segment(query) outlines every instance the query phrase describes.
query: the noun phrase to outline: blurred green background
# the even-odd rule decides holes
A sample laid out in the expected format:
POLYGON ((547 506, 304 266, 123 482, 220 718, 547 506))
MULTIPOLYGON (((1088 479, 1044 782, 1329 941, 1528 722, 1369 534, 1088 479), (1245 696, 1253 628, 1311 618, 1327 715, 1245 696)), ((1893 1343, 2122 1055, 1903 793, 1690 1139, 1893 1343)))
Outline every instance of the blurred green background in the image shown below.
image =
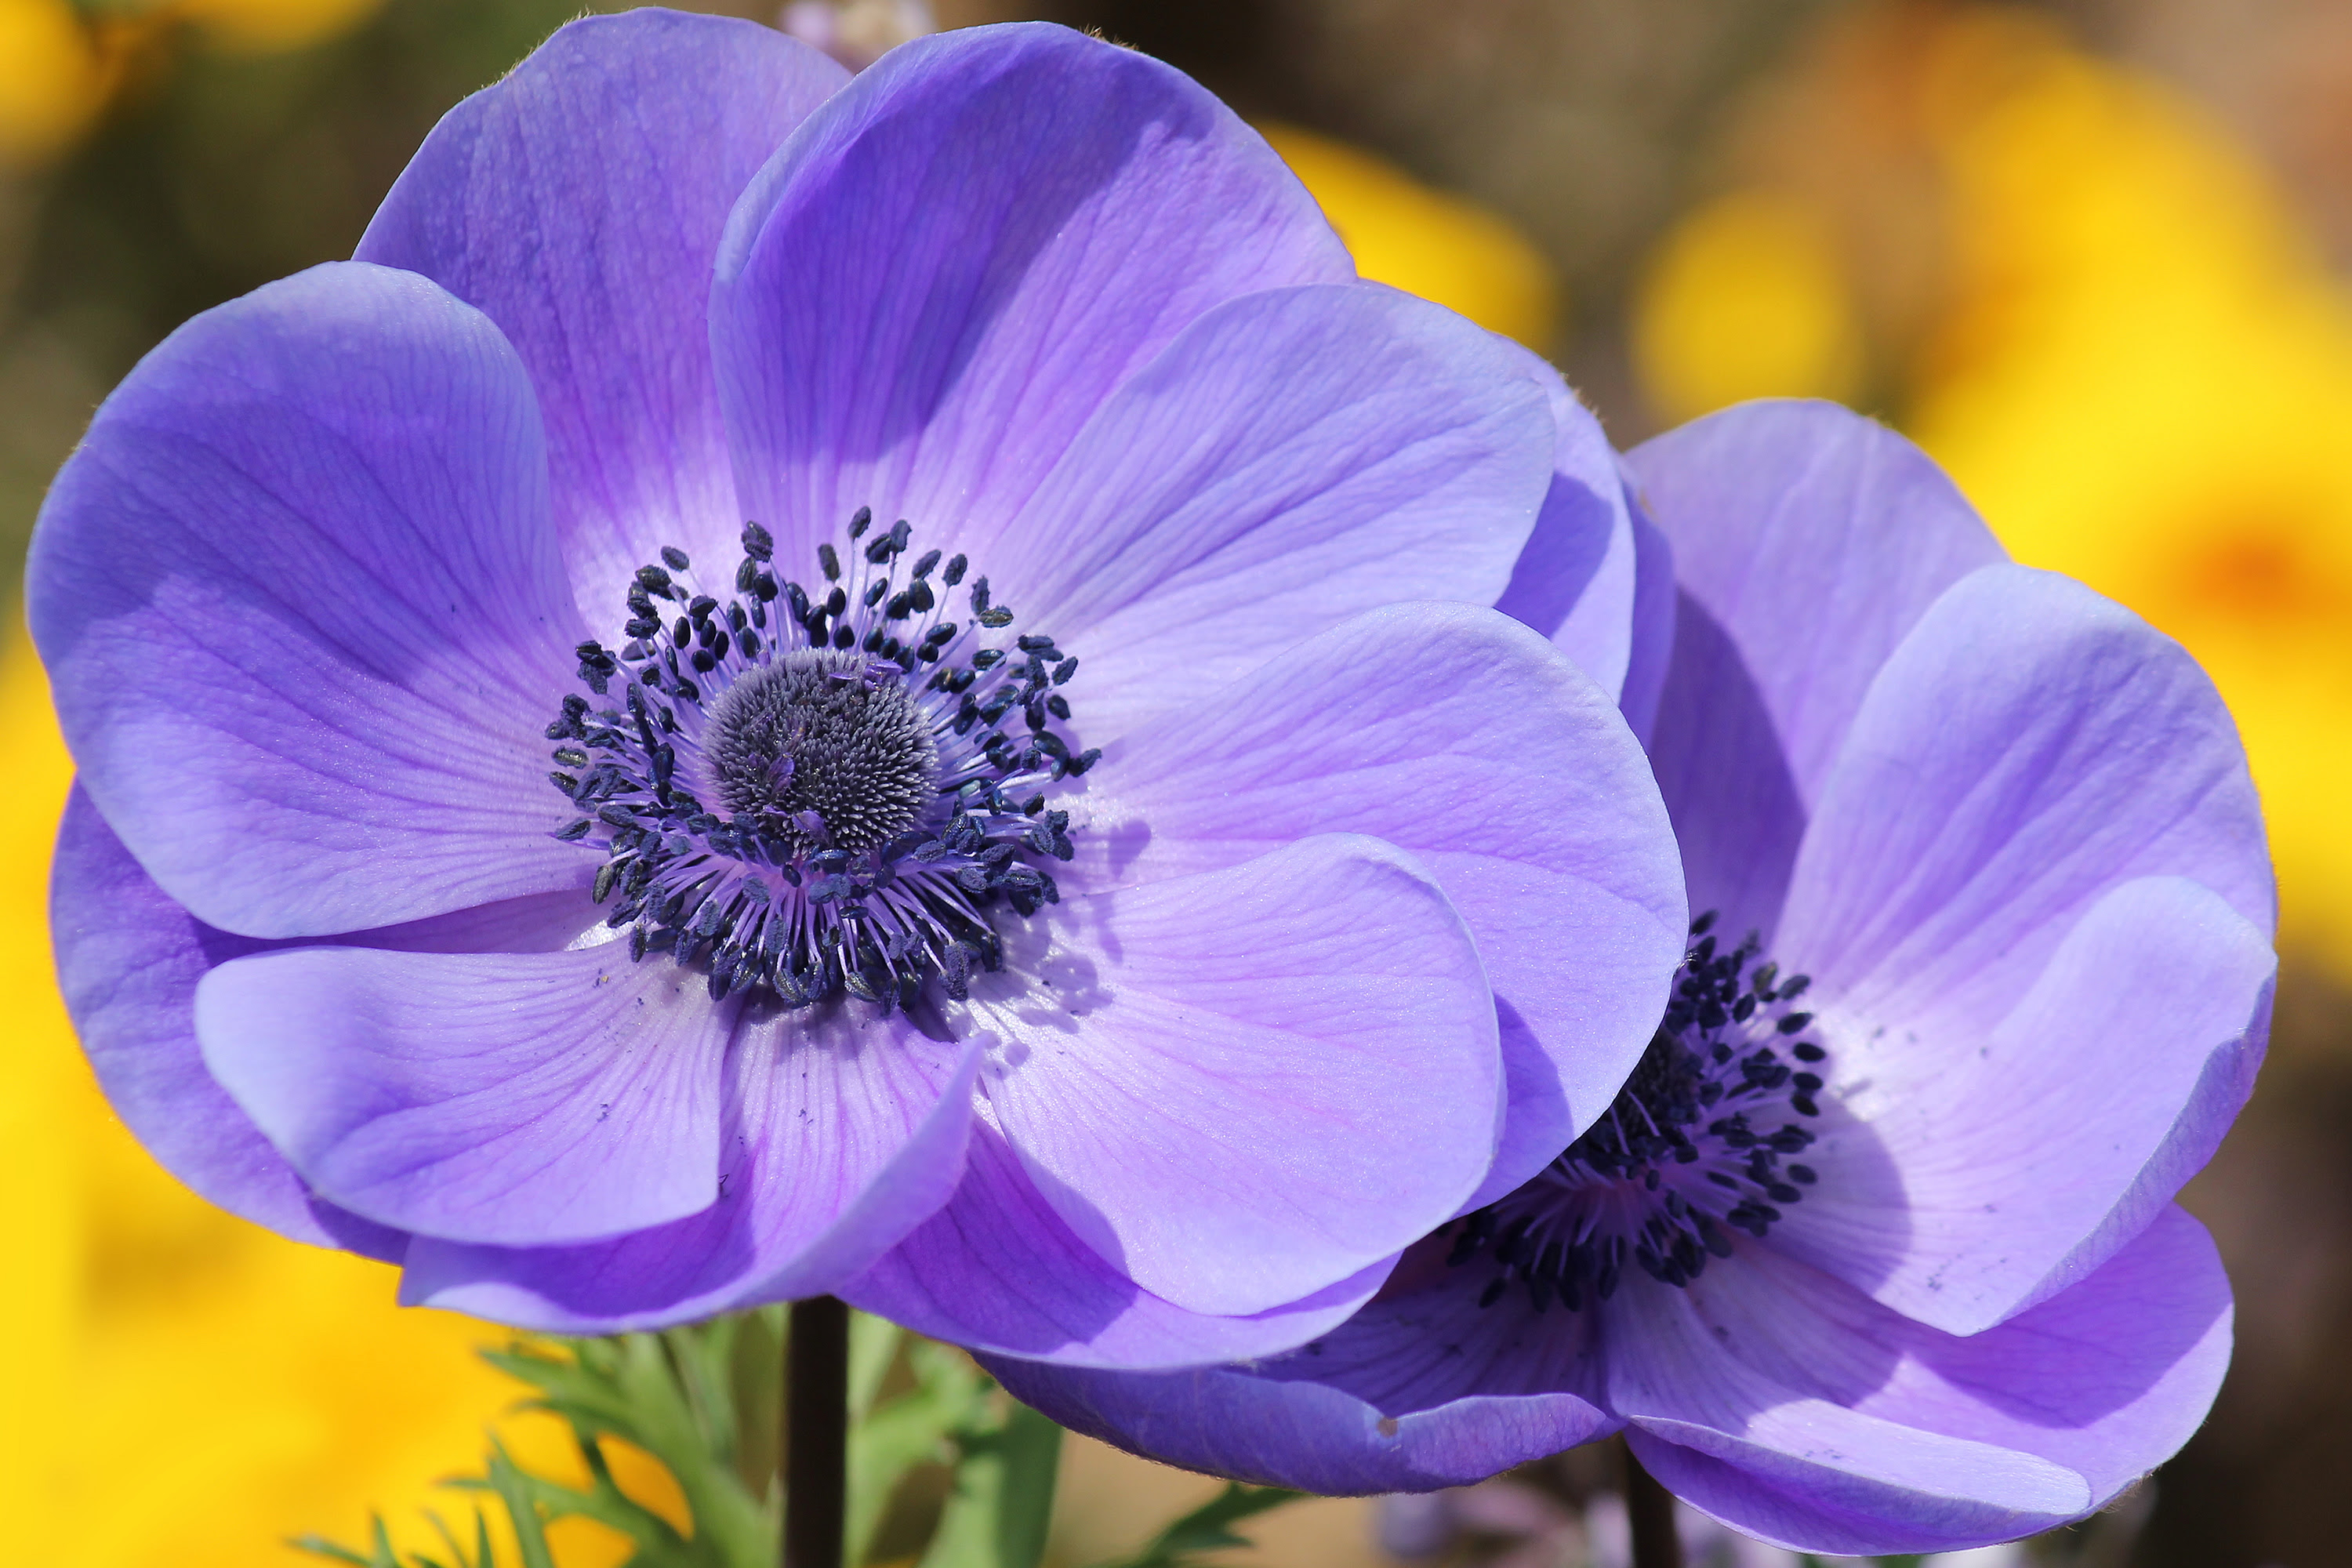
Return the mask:
MULTIPOLYGON (((2036 6, 1938 0, 1073 0, 1023 6, 1004 0, 704 6, 794 28, 856 61, 911 30, 1035 15, 1101 30, 1188 68, 1261 125, 1323 202, 1368 274, 1429 295, 1552 355, 1623 444, 1742 396, 1834 396, 1903 427, 1948 466, 2020 558, 2082 576, 2185 642, 2239 714, 2273 820, 2287 958, 2273 1059, 2252 1107, 2189 1202, 2219 1236, 2239 1292, 2239 1358, 2213 1420, 2185 1454, 2107 1517, 2033 1546, 2035 1560, 2231 1568, 2352 1563, 2352 840, 2338 799, 2352 760, 2352 17, 2343 0, 2085 0, 2036 6)), ((278 1542, 306 1530, 356 1540, 373 1505, 404 1529, 439 1477, 473 1467, 493 1420, 525 1461, 562 1470, 563 1445, 467 1352, 499 1331, 447 1314, 396 1312, 389 1270, 271 1238, 180 1192, 109 1117, 71 1046, 38 937, 49 838, 69 773, 21 632, 0 662, 0 870, 32 931, 0 953, 15 1010, 0 1112, 0 1184, 18 1234, 0 1254, 0 1318, 16 1354, 0 1417, 0 1509, 17 1560, 73 1568, 207 1568, 299 1561, 278 1542)), ((44 487, 108 387, 189 314, 350 248, 377 200, 435 119, 578 10, 559 0, 0 0, 0 556, 12 583, 44 487)), ((1309 1568, 1391 1562, 1379 1544, 1513 1568, 1573 1568, 1612 1551, 1605 1472, 1574 1458, 1416 1511, 1329 1501, 1268 1516, 1246 1561, 1309 1568)), ((1052 1556, 1080 1563, 1135 1541, 1208 1484, 1073 1443, 1052 1556)), ((564 1568, 619 1563, 619 1543, 576 1521, 558 1541, 564 1568)), ((616 1468, 648 1498, 670 1495, 657 1465, 617 1454, 616 1468)))

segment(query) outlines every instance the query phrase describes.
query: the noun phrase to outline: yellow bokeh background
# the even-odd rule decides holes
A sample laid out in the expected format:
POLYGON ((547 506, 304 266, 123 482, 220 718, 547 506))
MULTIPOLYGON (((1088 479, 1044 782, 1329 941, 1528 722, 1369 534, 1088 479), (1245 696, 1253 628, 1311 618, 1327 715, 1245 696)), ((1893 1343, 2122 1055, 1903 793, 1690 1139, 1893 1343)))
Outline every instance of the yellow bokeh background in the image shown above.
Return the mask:
POLYGON ((1924 330, 1899 334, 1870 308, 1872 251, 1802 170, 1742 182, 1687 214, 1652 258, 1633 330, 1644 388, 1661 418, 1679 421, 1744 395, 1853 395, 1865 384, 1862 354, 1876 346, 1880 407, 1946 466, 2017 557, 2069 574, 2137 610, 2186 645, 2213 677, 2240 722, 2264 800, 2280 874, 2284 945, 2352 977, 2352 835, 2344 831, 2337 788, 2352 768, 2352 293, 2327 268, 2263 167, 2221 127, 2162 82, 2078 52, 2046 19, 2000 8, 1951 8, 1903 36, 1913 121, 1885 132, 1888 160, 1917 153, 1936 197, 1939 279, 1924 330))
MULTIPOLYGON (((2043 20, 2000 7, 1944 6, 1894 34, 1902 113, 1854 121, 1853 157, 1881 152, 1920 176, 1911 259, 1891 266, 1842 184, 1754 160, 1675 224, 1636 279, 1629 338, 1634 374, 1662 423, 1760 395, 1837 396, 1894 419, 1945 464, 2021 559, 2066 571, 2145 613, 2205 663, 2241 720, 2272 819, 2290 946, 2352 975, 2352 837, 2337 826, 2333 784, 2352 766, 2352 302, 2255 158, 2193 106, 2155 80, 2084 55, 2043 20)), ((418 1509, 467 1510, 434 1480, 477 1468, 492 1426, 528 1466, 573 1474, 565 1437, 551 1420, 505 1414, 518 1390, 471 1353, 504 1331, 448 1314, 395 1309, 389 1268, 283 1241, 206 1206, 161 1172, 108 1111, 70 1038, 38 930, 0 951, 0 980, 15 1001, 0 1119, 0 1183, 19 1231, 0 1262, 0 1320, 18 1354, 0 1417, 0 1505, 18 1559, 67 1568, 191 1568, 299 1562, 279 1542, 308 1531, 356 1543, 375 1507, 419 1546, 418 1509)), ((1322 204, 1370 277, 1428 296, 1540 350, 1559 341, 1566 307, 1552 268, 1505 220, 1341 142, 1279 124, 1265 131, 1322 204)), ((51 159, 86 132, 119 84, 127 37, 81 21, 64 0, 0 0, 0 162, 51 159)), ((69 774, 37 668, 20 635, 0 657, 0 870, 37 927, 53 828, 69 774)), ((223 47, 285 47, 351 24, 376 0, 177 0, 129 13, 121 27, 198 25, 223 47)), ((626 1554, 617 1539, 581 1523, 557 1532, 564 1568, 604 1568, 626 1554)), ((647 1489, 648 1463, 615 1457, 647 1489)))
POLYGON ((191 28, 207 47, 268 53, 302 47, 345 31, 378 8, 383 0, 152 0, 114 6, 100 19, 87 18, 68 0, 0 0, 0 167, 38 165, 65 152, 91 127, 125 79, 124 66, 135 54, 177 29, 191 28))

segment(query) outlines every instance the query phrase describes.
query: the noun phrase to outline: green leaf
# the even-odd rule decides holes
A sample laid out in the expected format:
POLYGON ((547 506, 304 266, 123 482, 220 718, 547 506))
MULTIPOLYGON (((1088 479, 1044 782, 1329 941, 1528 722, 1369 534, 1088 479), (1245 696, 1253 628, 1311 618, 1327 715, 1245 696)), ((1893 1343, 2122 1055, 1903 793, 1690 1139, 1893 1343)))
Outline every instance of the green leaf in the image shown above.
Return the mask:
POLYGON ((853 1425, 863 1421, 872 1409, 877 1392, 905 1338, 905 1331, 897 1323, 862 1312, 852 1312, 849 1327, 848 1410, 853 1425))
POLYGON ((493 1364, 537 1388, 542 1396, 530 1404, 562 1416, 572 1425, 597 1485, 592 1493, 566 1492, 549 1500, 565 1512, 583 1513, 623 1530, 641 1544, 635 1568, 656 1568, 673 1562, 698 1568, 765 1568, 774 1551, 775 1521, 767 1499, 754 1496, 732 1464, 739 1434, 730 1366, 737 1320, 722 1319, 690 1329, 574 1342, 569 1359, 528 1348, 484 1353, 493 1364), (691 1547, 656 1516, 632 1501, 611 1482, 597 1440, 607 1436, 621 1438, 648 1452, 669 1470, 685 1498, 692 1523, 691 1547))
POLYGON ((1303 1498, 1306 1493, 1277 1487, 1251 1487, 1229 1481, 1223 1492, 1204 1505, 1178 1519, 1135 1555, 1098 1564, 1096 1568, 1184 1568, 1201 1554, 1250 1544, 1247 1539, 1230 1528, 1239 1521, 1303 1498))
POLYGON ((509 1514, 517 1536, 522 1568, 554 1568, 551 1552, 544 1536, 542 1521, 536 1506, 539 1489, 563 1490, 522 1471, 511 1459, 500 1443, 493 1437, 486 1486, 499 1496, 509 1514))
POLYGON ((988 1381, 965 1356, 928 1342, 915 1342, 908 1359, 917 1386, 875 1408, 869 1404, 888 1363, 876 1370, 872 1346, 879 1340, 895 1353, 901 1331, 887 1323, 888 1336, 870 1331, 863 1341, 869 1364, 860 1367, 860 1322, 882 1322, 861 1316, 852 1320, 851 1399, 856 1419, 861 1373, 870 1381, 866 1395, 870 1411, 854 1424, 848 1439, 845 1562, 854 1568, 863 1563, 889 1502, 906 1475, 919 1464, 952 1458, 948 1442, 954 1433, 989 1423, 988 1381))
POLYGON ((1035 1568, 1043 1558, 1057 1471, 1063 1429, 1045 1417, 1016 1403, 1003 1422, 982 1429, 966 1428, 957 1438, 962 1453, 951 1495, 919 1568, 1035 1568))
POLYGON ((373 1552, 369 1555, 363 1555, 311 1533, 289 1540, 287 1543, 296 1550, 361 1568, 401 1568, 392 1548, 381 1515, 371 1514, 373 1552))

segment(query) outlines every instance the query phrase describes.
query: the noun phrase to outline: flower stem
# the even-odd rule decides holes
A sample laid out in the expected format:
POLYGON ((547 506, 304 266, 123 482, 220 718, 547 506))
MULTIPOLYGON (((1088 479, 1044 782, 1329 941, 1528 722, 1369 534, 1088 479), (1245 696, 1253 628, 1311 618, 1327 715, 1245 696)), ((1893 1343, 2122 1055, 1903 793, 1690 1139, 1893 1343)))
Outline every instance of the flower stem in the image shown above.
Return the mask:
POLYGON ((1674 1496, 1642 1466, 1628 1445, 1622 1447, 1625 1471, 1625 1497, 1631 1531, 1633 1568, 1683 1568, 1684 1555, 1676 1529, 1674 1496))
POLYGON ((843 1568, 846 1472, 848 1308, 840 1300, 826 1295, 793 1303, 790 1312, 785 1402, 785 1479, 782 1559, 782 1568, 843 1568))

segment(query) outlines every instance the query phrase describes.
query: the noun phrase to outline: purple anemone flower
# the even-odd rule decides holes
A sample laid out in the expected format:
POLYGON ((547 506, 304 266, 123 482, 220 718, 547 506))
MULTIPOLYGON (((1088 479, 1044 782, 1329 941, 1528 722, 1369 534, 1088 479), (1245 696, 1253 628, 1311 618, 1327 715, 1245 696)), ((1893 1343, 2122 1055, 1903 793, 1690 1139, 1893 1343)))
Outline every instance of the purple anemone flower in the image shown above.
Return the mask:
POLYGON ((1682 1497, 1733 1528, 1799 1550, 1848 1554, 1951 1550, 2021 1536, 2093 1511, 2173 1452, 2204 1417, 2229 1355, 2230 1295, 2209 1237, 2170 1199, 2210 1153, 2252 1086, 2270 1013, 2273 899, 2260 812, 2233 727, 2209 682, 2175 643, 2069 580, 2011 564, 1949 482, 1907 442, 1829 405, 1757 404, 1705 419, 1634 450, 1628 467, 1673 548, 1679 594, 1672 655, 1649 745, 1700 915, 1672 1003, 1615 1105, 1525 1186, 1431 1235, 1362 1313, 1292 1353, 1246 1366, 1138 1376, 991 1360, 1014 1392, 1076 1429, 1187 1466, 1333 1493, 1458 1485, 1622 1428, 1643 1464, 1682 1497))
MULTIPOLYGON (((1600 568, 1626 552, 1604 506, 1555 519, 1559 453, 1592 443, 1525 355, 1437 308, 1362 282, 1311 201, 1259 139, 1189 80, 1147 58, 1045 25, 978 29, 915 42, 855 79, 806 46, 747 23, 645 11, 577 23, 442 121, 388 197, 353 260, 276 283, 189 322, 110 396, 46 504, 30 563, 31 617, 81 777, 59 843, 55 924, 68 1002, 112 1103, 163 1163, 215 1202, 288 1234, 403 1262, 404 1298, 553 1330, 654 1324, 845 1287, 993 1161, 1014 1172, 1036 1237, 1084 1254, 1088 1310, 1129 1325, 1088 1353, 1160 1366, 1287 1347, 1345 1318, 1415 1237, 1487 1198, 1495 1156, 1598 1116, 1646 1039, 1687 919, 1664 808, 1615 702, 1540 636, 1491 608, 1540 518, 1600 568)), ((1578 634, 1630 666, 1630 609, 1578 634)))

